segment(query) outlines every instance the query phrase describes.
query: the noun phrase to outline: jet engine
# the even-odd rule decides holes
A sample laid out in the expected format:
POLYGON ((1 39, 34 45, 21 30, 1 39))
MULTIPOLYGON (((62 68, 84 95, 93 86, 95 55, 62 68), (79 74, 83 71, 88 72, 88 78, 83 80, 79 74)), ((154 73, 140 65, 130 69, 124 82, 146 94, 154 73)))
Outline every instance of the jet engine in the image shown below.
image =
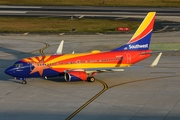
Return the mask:
POLYGON ((87 80, 87 76, 86 72, 82 71, 71 71, 69 72, 65 72, 64 77, 66 81, 83 81, 87 80))

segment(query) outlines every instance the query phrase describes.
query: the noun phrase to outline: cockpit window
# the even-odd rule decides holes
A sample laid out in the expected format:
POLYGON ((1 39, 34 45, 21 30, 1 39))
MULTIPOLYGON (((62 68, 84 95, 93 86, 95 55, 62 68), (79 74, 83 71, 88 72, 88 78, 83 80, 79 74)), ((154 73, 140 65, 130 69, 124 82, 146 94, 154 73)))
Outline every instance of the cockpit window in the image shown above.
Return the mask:
POLYGON ((18 68, 23 66, 23 64, 15 64, 12 66, 17 67, 18 67, 18 68))

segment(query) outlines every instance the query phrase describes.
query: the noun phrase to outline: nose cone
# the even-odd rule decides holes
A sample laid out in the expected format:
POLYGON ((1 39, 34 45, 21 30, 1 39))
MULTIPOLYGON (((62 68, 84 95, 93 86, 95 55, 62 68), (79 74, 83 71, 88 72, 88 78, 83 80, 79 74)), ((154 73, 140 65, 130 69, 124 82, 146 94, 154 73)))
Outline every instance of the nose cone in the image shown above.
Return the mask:
POLYGON ((11 68, 7 68, 4 72, 8 75, 13 76, 13 72, 14 73, 12 69, 11 68))

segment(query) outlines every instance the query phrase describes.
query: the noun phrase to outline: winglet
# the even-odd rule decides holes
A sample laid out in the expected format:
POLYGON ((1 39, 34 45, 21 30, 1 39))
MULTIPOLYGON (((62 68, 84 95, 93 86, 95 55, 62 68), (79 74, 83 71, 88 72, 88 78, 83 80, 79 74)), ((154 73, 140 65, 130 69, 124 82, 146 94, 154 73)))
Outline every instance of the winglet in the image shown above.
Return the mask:
POLYGON ((58 50, 57 48, 56 54, 62 54, 63 44, 64 44, 64 40, 62 40, 59 45, 58 50))
POLYGON ((163 52, 159 53, 159 54, 150 66, 151 67, 155 67, 158 63, 161 57, 162 53, 163 52))

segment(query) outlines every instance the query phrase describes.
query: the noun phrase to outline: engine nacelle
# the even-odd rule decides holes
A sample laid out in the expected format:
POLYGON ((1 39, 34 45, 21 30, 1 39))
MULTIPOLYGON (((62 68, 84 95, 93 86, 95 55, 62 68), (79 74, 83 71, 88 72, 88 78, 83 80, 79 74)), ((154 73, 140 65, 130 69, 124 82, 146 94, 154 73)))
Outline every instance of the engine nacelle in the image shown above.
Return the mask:
POLYGON ((64 77, 66 81, 83 81, 87 80, 87 76, 86 72, 82 71, 71 71, 69 72, 65 72, 64 77))

